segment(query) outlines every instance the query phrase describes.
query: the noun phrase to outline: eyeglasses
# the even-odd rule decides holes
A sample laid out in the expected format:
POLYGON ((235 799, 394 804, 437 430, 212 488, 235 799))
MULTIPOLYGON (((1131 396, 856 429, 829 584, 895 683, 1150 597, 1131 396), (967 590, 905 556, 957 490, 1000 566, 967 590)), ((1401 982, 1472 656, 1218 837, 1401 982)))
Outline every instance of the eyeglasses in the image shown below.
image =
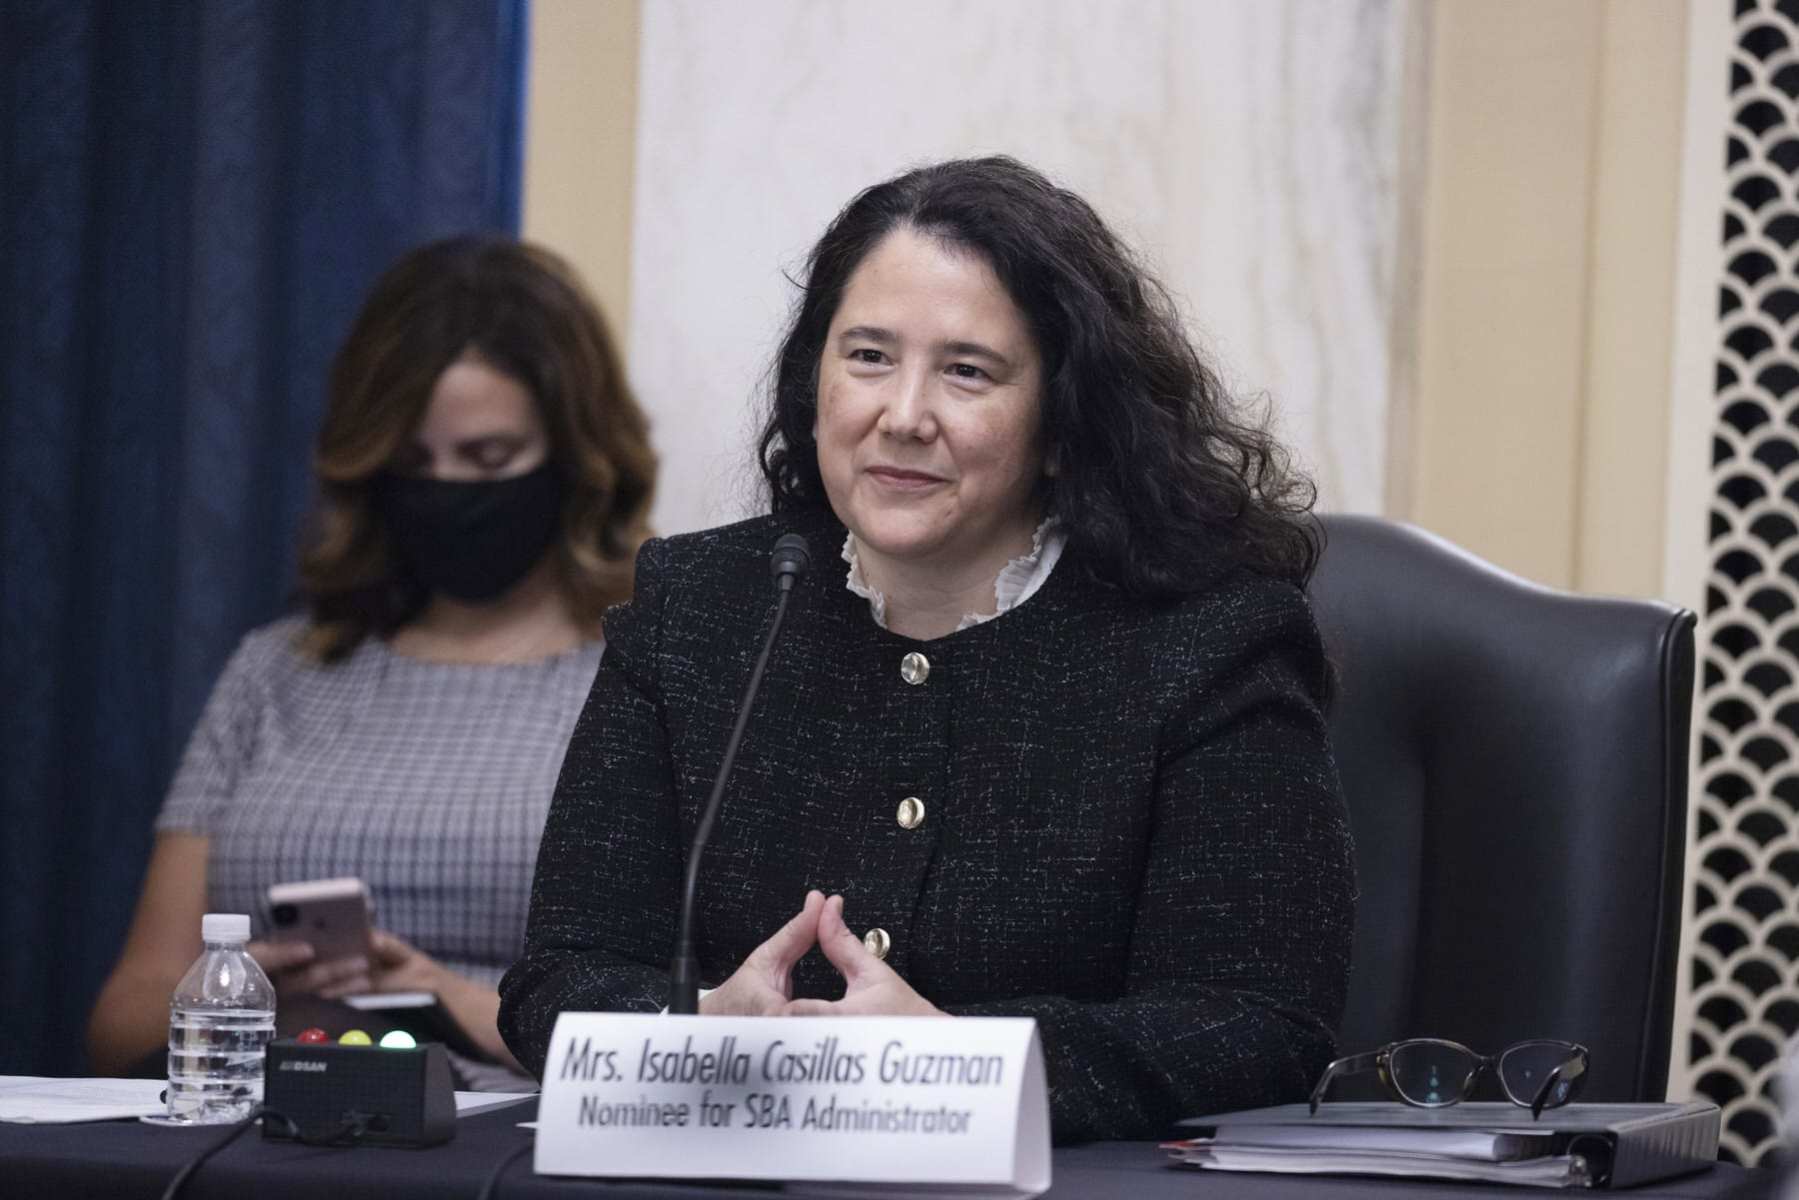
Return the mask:
POLYGON ((1391 1096, 1410 1105, 1429 1108, 1450 1106, 1468 1098, 1480 1073, 1493 1069, 1509 1102, 1530 1109, 1536 1119, 1544 1108, 1565 1105, 1579 1095, 1590 1057, 1585 1046, 1560 1040, 1532 1040, 1515 1043, 1493 1056, 1484 1056, 1458 1043, 1442 1039, 1422 1038, 1393 1042, 1375 1051, 1341 1058, 1330 1063, 1310 1095, 1310 1110, 1315 1114, 1331 1083, 1338 1077, 1374 1070, 1391 1096))

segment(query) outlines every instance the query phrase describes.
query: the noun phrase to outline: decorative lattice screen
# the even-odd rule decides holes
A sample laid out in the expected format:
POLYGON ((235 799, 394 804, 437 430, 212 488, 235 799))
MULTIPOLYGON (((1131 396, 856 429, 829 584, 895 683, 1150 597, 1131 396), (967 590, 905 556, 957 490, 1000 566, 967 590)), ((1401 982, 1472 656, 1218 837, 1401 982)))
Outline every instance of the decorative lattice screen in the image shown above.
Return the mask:
POLYGON ((1744 1163, 1762 1163, 1773 1148, 1779 1119, 1772 1084, 1782 1053, 1799 1032, 1799 526, 1799 0, 1736 3, 1727 142, 1727 186, 1722 223, 1726 268, 1719 294, 1721 341, 1716 361, 1708 579, 1701 688, 1694 886, 1697 939, 1692 961, 1694 1018, 1689 1053, 1697 1090, 1724 1107, 1723 1155, 1744 1163))

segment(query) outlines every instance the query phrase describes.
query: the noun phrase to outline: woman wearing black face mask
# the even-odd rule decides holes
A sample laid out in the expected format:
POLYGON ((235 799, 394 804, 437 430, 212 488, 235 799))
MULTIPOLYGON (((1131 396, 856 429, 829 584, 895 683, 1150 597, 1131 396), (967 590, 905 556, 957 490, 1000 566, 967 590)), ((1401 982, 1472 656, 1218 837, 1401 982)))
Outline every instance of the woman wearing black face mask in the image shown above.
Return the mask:
MULTIPOLYGON (((568 266, 545 251, 506 240, 468 237, 422 247, 401 259, 377 283, 332 367, 329 404, 315 454, 320 503, 299 569, 307 613, 249 633, 227 667, 190 742, 162 813, 143 895, 121 958, 94 1008, 89 1051, 102 1074, 152 1064, 165 1041, 168 994, 199 950, 200 915, 209 910, 250 912, 258 934, 250 948, 278 985, 282 1033, 319 1018, 321 1003, 364 992, 431 991, 499 1068, 514 1065, 495 1029, 497 979, 520 951, 536 846, 569 734, 600 660, 603 608, 630 595, 634 553, 643 539, 655 468, 644 419, 630 394, 601 318, 568 266), (367 882, 377 925, 368 957, 328 960, 306 943, 268 940, 270 884, 346 876, 367 882)), ((507 1085, 505 1071, 472 1059, 457 1059, 466 1083, 507 1085)))

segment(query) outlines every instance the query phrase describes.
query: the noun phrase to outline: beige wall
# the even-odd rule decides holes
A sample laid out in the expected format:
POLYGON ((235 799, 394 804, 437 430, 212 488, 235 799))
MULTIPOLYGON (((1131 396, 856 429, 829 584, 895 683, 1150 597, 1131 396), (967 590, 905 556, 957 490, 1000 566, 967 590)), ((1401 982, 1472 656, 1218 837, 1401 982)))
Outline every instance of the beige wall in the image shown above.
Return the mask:
MULTIPOLYGON (((1579 590, 1662 596, 1666 513, 1664 498, 1668 462, 1683 149, 1687 5, 1681 0, 1608 0, 1603 28, 1590 243, 1584 418, 1574 584, 1579 590)), ((1695 505, 1689 519, 1696 531, 1703 528, 1703 509, 1695 505)))
MULTIPOLYGON (((1688 0, 1431 0, 1417 92, 1425 183, 1406 220, 1413 247, 1402 271, 1415 291, 1416 317, 1400 306, 1389 413, 1388 508, 1532 579, 1579 590, 1648 596, 1662 593, 1672 333, 1688 0)), ((623 346, 629 341, 640 0, 536 0, 532 7, 523 232, 569 256, 593 286, 623 346)))
POLYGON ((533 0, 530 19, 522 234, 565 255, 585 277, 609 321, 620 349, 628 345, 632 208, 640 12, 638 0, 533 0))
POLYGON ((1656 596, 1662 587, 1663 528, 1687 7, 1685 0, 1485 0, 1439 0, 1433 7, 1427 184, 1423 225, 1416 399, 1410 409, 1409 459, 1395 462, 1402 515, 1534 580, 1589 591, 1656 596))

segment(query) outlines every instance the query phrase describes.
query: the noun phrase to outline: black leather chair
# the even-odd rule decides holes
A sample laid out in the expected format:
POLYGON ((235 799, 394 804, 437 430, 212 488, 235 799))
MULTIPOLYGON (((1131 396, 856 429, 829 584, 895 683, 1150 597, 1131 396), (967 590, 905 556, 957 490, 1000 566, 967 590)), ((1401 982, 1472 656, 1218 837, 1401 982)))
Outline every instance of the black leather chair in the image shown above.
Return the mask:
POLYGON ((1338 1044, 1345 1055, 1408 1036, 1446 1036, 1488 1054, 1525 1037, 1557 1037, 1582 1042, 1592 1050, 1586 1100, 1661 1100, 1667 1084, 1681 908, 1695 617, 1661 603, 1573 595, 1527 583, 1421 530, 1372 517, 1322 517, 1328 541, 1310 591, 1326 647, 1340 675, 1330 724, 1354 830, 1360 890, 1350 994, 1338 1044))

